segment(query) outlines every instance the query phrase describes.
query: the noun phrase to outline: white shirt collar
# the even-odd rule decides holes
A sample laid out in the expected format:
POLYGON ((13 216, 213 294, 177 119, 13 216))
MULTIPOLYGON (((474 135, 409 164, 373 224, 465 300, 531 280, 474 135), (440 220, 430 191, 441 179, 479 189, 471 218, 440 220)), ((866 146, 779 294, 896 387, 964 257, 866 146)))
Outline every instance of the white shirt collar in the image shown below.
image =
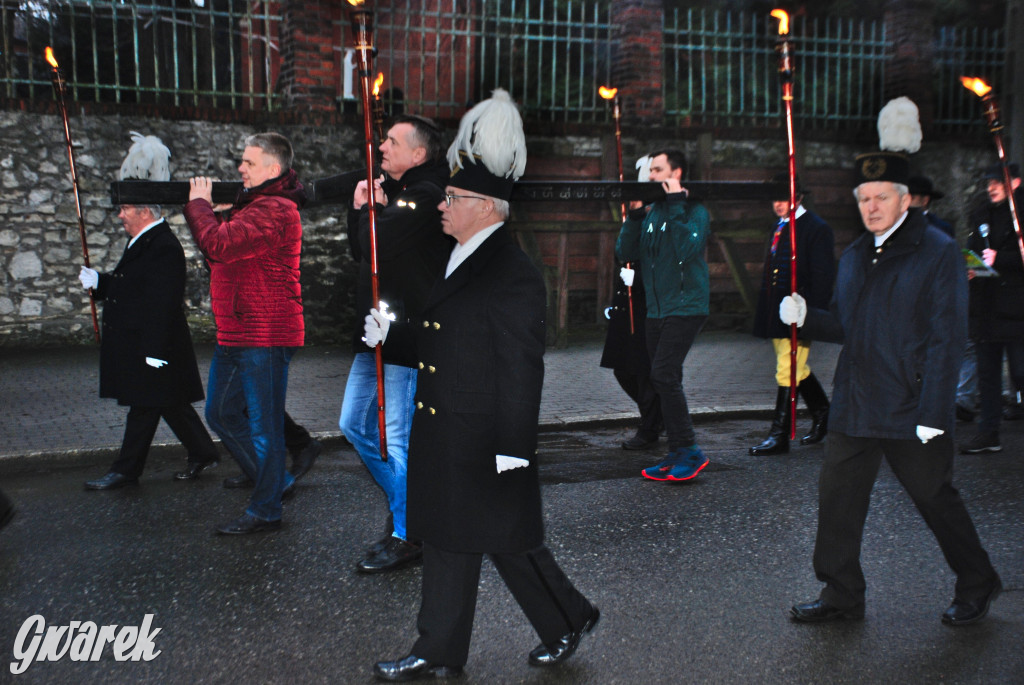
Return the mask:
POLYGON ((503 225, 502 221, 481 230, 475 234, 464 243, 459 244, 457 243, 451 252, 445 274, 446 279, 489 237, 499 228, 503 225))
POLYGON ((131 239, 126 249, 131 247, 143 234, 156 225, 162 222, 163 218, 162 217, 144 227, 138 234, 131 239))
POLYGON ((894 225, 883 234, 874 236, 874 243, 876 247, 881 246, 902 224, 908 215, 908 212, 904 212, 894 225))

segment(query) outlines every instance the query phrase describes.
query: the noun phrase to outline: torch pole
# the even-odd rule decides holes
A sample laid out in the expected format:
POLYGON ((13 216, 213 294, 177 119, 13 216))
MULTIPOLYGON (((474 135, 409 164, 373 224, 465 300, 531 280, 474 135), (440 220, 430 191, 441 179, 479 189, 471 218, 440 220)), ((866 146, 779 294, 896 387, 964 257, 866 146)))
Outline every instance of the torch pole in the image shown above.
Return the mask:
MULTIPOLYGON (((620 182, 624 181, 624 174, 622 150, 621 135, 621 112, 617 93, 613 98, 613 117, 615 126, 615 130, 618 176, 620 182)), ((634 302, 632 290, 632 285, 627 285, 627 294, 629 321, 631 335, 635 334, 634 311, 634 302)), ((620 206, 620 214, 622 222, 626 221, 627 204, 623 202, 620 206)), ((631 262, 626 262, 626 268, 632 268, 631 262)))
MULTIPOLYGON (((372 40, 372 11, 361 7, 355 7, 350 13, 350 19, 356 42, 355 50, 358 60, 364 126, 368 216, 370 245, 371 283, 371 296, 373 304, 379 310, 383 310, 380 301, 375 199, 375 180, 374 169, 375 163, 373 107, 370 81, 372 53, 373 49, 372 40)), ((388 461, 386 425, 384 370, 381 340, 375 347, 375 355, 377 384, 378 420, 381 460, 388 461)))
MULTIPOLYGON (((62 118, 64 133, 70 168, 74 200, 76 210, 84 264, 87 268, 91 266, 88 250, 85 226, 80 197, 80 187, 76 167, 65 99, 65 83, 58 68, 51 63, 52 69, 51 77, 62 118)), ((96 305, 90 288, 90 306, 92 323, 96 342, 100 343, 100 336, 96 305)))
MULTIPOLYGON (((788 14, 777 9, 771 13, 780 19, 779 38, 777 47, 780 57, 780 64, 779 68, 786 124, 788 151, 789 203, 790 280, 790 291, 795 296, 798 290, 797 265, 796 218, 796 169, 793 118, 793 70, 792 47, 789 37, 788 14)), ((792 441, 796 437, 798 338, 797 323, 791 323, 790 328, 790 416, 789 436, 792 441)))
POLYGON ((1010 173, 1005 149, 1001 134, 1003 127, 1000 117, 999 105, 992 92, 990 92, 981 98, 985 108, 985 116, 994 140, 1003 174, 1003 179, 1012 222, 1021 256, 1024 261, 1024 237, 1022 233, 1012 185, 1012 177, 1010 173))

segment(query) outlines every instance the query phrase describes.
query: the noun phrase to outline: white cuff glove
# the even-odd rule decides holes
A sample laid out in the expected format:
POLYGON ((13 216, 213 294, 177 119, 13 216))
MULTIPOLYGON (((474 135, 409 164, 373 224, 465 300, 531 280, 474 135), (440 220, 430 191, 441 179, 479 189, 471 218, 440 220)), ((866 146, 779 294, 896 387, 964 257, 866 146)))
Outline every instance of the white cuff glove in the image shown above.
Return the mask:
POLYGON ((943 434, 946 431, 938 429, 919 425, 916 428, 916 434, 923 444, 926 444, 931 439, 943 434))
POLYGON ((635 271, 630 268, 624 267, 620 269, 620 277, 624 283, 627 287, 631 287, 634 281, 635 271))
POLYGON ((78 277, 84 289, 94 289, 98 287, 98 272, 86 266, 82 266, 81 270, 78 277))
POLYGON ((795 324, 799 327, 803 326, 806 318, 807 310, 806 300, 796 292, 783 298, 780 304, 779 311, 779 315, 782 322, 787 325, 795 324))
POLYGON ((146 357, 145 360, 146 364, 152 367, 156 368, 160 368, 167 365, 169 362, 159 359, 150 357, 146 357))
POLYGON ((390 324, 395 319, 394 315, 388 312, 386 303, 380 302, 380 310, 371 307, 370 313, 364 318, 364 336, 362 339, 370 348, 374 348, 379 344, 383 344, 387 336, 390 324))
POLYGON ((496 468, 498 473, 508 470, 528 466, 530 462, 526 459, 497 454, 496 457, 496 468))

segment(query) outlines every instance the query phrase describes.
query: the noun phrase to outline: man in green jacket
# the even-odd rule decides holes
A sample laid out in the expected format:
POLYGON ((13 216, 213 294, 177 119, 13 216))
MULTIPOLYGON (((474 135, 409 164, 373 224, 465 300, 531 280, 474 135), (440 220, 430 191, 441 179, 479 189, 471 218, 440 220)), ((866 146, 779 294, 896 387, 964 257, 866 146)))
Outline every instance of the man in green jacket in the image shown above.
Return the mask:
MULTIPOLYGON (((667 197, 646 207, 639 202, 631 203, 628 219, 624 223, 616 244, 618 259, 638 265, 647 295, 647 315, 645 329, 651 361, 651 381, 660 396, 665 427, 668 433, 669 453, 664 461, 643 471, 643 476, 652 480, 679 481, 693 479, 709 462, 697 444, 683 389, 683 363, 694 340, 707 318, 709 311, 709 275, 704 252, 709 229, 709 215, 702 205, 688 201, 688 191, 680 184, 687 171, 686 157, 679 150, 662 150, 652 154, 649 179, 662 184, 667 197)), ((631 282, 633 274, 627 269, 623 276, 631 282)))

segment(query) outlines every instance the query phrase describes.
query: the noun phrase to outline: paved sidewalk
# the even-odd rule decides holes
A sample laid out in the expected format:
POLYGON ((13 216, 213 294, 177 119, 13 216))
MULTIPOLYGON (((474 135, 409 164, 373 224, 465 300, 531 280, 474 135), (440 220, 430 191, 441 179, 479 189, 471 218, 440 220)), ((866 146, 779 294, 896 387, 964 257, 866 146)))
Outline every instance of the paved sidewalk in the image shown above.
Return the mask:
MULTIPOLYGON (((0 415, 0 459, 81 454, 116 450, 120 443, 127 409, 98 396, 98 347, 67 347, 50 349, 0 351, 0 399, 4 408, 0 415)), ((773 353, 767 342, 736 332, 707 332, 700 335, 684 366, 684 385, 694 420, 767 412, 773 408, 775 398, 773 353)), ((543 428, 560 428, 589 423, 627 422, 638 416, 635 406, 617 384, 611 370, 598 367, 603 342, 595 341, 547 351, 541 422, 543 428)), ((352 353, 346 347, 305 347, 291 362, 287 408, 291 416, 321 439, 342 440, 337 420, 352 353)), ((840 346, 815 342, 810 359, 811 366, 828 390, 840 346)), ((212 350, 212 344, 196 347, 205 384, 212 350)), ((153 444, 177 444, 173 435, 162 422, 153 444)), ((202 415, 201 402, 195 406, 202 415)))

